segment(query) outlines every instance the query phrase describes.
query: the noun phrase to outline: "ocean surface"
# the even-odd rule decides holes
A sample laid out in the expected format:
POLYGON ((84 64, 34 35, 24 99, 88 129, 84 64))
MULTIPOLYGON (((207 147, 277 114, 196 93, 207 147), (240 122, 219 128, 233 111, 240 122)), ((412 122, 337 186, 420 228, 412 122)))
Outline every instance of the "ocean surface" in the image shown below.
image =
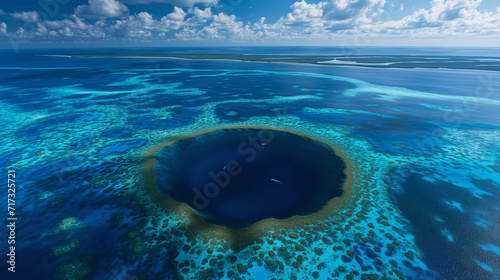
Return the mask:
MULTIPOLYGON (((376 274, 384 279, 500 279, 500 72, 476 70, 371 68, 346 66, 157 58, 79 58, 48 56, 69 53, 128 53, 147 52, 266 54, 328 54, 387 55, 499 57, 497 49, 395 48, 209 48, 30 50, 0 50, 0 162, 6 178, 8 170, 16 170, 16 273, 7 272, 8 221, 4 221, 0 231, 1 279, 358 279, 376 274), (232 126, 263 126, 291 130, 314 136, 338 146, 354 166, 354 196, 364 202, 346 206, 327 219, 311 221, 304 218, 304 225, 264 229, 253 244, 238 241, 238 236, 211 237, 209 228, 191 231, 188 218, 176 209, 158 207, 141 185, 144 156, 151 148, 172 139, 215 128, 232 126)), ((7 188, 4 188, 4 214, 7 218, 7 188)))

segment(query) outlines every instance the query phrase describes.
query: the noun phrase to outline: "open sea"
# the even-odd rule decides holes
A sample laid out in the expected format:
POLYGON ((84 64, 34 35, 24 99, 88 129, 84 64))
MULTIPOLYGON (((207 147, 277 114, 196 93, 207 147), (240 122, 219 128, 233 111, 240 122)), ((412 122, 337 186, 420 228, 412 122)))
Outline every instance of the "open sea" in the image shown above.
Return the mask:
POLYGON ((8 170, 15 170, 15 215, 7 212, 7 186, 3 187, 1 212, 4 217, 17 217, 15 229, 15 275, 8 271, 10 220, 4 220, 0 231, 1 279, 377 279, 460 279, 500 279, 500 71, 435 69, 370 68, 366 67, 162 58, 65 57, 46 55, 108 53, 203 53, 331 55, 335 54, 380 55, 415 55, 416 59, 438 56, 499 57, 498 49, 394 48, 198 48, 33 50, 0 50, 0 161, 6 182, 8 170), (353 197, 328 217, 304 219, 304 224, 263 228, 245 241, 237 234, 218 236, 211 227, 200 228, 189 224, 189 217, 178 209, 164 207, 141 186, 144 157, 150 149, 172 139, 216 128, 236 126, 253 126, 285 129, 309 135, 337 146, 353 166, 353 197))

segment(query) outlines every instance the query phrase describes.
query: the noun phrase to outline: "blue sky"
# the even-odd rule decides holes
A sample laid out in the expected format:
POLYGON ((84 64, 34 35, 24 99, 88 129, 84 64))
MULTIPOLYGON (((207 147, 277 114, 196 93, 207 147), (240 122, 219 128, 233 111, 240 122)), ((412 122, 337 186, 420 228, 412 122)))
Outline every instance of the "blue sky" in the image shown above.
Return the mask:
POLYGON ((500 47, 500 1, 496 0, 303 0, 146 0, 3 0, 0 4, 0 47, 50 47, 143 46, 224 45, 259 45, 378 46, 475 46, 500 47))

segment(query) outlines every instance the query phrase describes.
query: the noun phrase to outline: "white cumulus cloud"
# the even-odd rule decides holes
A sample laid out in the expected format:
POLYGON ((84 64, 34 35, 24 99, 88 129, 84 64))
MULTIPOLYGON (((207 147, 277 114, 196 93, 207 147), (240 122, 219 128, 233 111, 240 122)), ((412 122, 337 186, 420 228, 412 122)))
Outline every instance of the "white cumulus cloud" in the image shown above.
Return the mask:
POLYGON ((0 34, 7 34, 7 26, 5 22, 1 22, 0 25, 0 34))
POLYGON ((437 27, 442 25, 447 22, 462 19, 470 18, 479 15, 477 9, 482 0, 431 0, 431 9, 421 9, 397 22, 400 26, 398 27, 412 28, 437 27))
POLYGON ((197 4, 216 5, 218 2, 218 0, 124 0, 125 3, 132 4, 149 4, 154 2, 163 3, 167 3, 178 6, 185 7, 192 7, 197 4))
POLYGON ((405 17, 400 20, 381 23, 373 26, 375 32, 384 31, 389 34, 399 34, 418 38, 467 36, 472 35, 487 35, 498 34, 500 30, 500 9, 496 11, 480 11, 478 8, 483 0, 431 0, 431 8, 427 9, 421 9, 405 17))
POLYGON ((358 19, 362 18, 368 20, 381 12, 386 2, 385 0, 338 0, 332 1, 326 3, 323 8, 325 12, 326 19, 339 21, 351 19, 358 19))
POLYGON ((154 25, 155 24, 155 20, 153 19, 152 15, 146 12, 142 12, 137 15, 137 19, 139 19, 145 27, 149 27, 154 25))
POLYGON ((174 7, 174 11, 166 16, 165 19, 173 21, 183 21, 186 15, 186 14, 183 9, 182 9, 178 7, 174 7))
POLYGON ((321 26, 324 22, 322 18, 323 16, 323 7, 325 3, 321 2, 317 4, 309 4, 304 1, 299 2, 295 2, 290 8, 294 11, 288 14, 285 19, 286 23, 290 25, 311 26, 321 26))
POLYGON ((390 40, 395 39, 458 38, 500 38, 500 9, 481 10, 481 0, 429 0, 430 8, 418 10, 398 20, 388 20, 382 16, 389 13, 391 9, 402 9, 402 5, 390 5, 394 3, 386 0, 326 0, 314 3, 304 0, 292 2, 289 10, 282 12, 280 18, 272 22, 263 17, 254 22, 244 22, 234 14, 217 11, 219 7, 193 6, 200 3, 209 4, 218 2, 210 0, 127 0, 135 3, 152 1, 178 4, 171 13, 158 15, 144 10, 133 14, 129 13, 127 7, 117 0, 89 0, 88 5, 80 5, 75 9, 75 13, 60 20, 44 20, 35 12, 24 12, 10 14, 14 18, 33 23, 24 26, 13 33, 7 33, 7 24, 0 22, 0 34, 23 38, 57 38, 66 42, 143 41, 207 41, 255 43, 260 42, 292 43, 301 42, 348 42, 361 39, 367 42, 373 39, 390 40))
POLYGON ((68 36, 74 36, 80 38, 101 38, 106 36, 107 34, 105 30, 108 25, 105 21, 100 20, 92 24, 87 23, 82 19, 74 15, 73 14, 70 18, 62 20, 54 21, 45 21, 44 25, 48 30, 53 31, 57 34, 68 36))
POLYGON ((246 41, 257 40, 256 34, 250 25, 246 25, 242 22, 237 20, 236 15, 228 15, 224 13, 220 13, 218 14, 213 14, 208 21, 206 25, 201 26, 185 27, 179 32, 175 34, 177 39, 187 41, 212 41, 219 40, 246 41))
POLYGON ((75 14, 79 17, 86 18, 96 18, 100 19, 107 18, 117 17, 121 16, 129 10, 125 5, 120 2, 116 0, 89 0, 88 5, 82 5, 78 6, 75 10, 75 14))
POLYGON ((13 17, 13 18, 27 22, 36 22, 40 20, 38 13, 36 11, 32 11, 28 12, 24 11, 19 13, 18 12, 9 14, 13 17))
POLYGON ((291 6, 292 12, 287 14, 287 16, 282 18, 283 23, 291 26, 314 27, 323 27, 332 30, 340 30, 352 28, 357 25, 371 22, 374 17, 382 12, 386 2, 385 0, 338 0, 324 1, 314 4, 310 4, 303 0, 300 2, 296 2, 291 6))
POLYGON ((212 17, 212 13, 210 8, 206 8, 203 10, 202 10, 197 7, 193 8, 195 9, 189 9, 188 12, 193 15, 189 20, 191 22, 199 23, 203 23, 205 22, 212 17))

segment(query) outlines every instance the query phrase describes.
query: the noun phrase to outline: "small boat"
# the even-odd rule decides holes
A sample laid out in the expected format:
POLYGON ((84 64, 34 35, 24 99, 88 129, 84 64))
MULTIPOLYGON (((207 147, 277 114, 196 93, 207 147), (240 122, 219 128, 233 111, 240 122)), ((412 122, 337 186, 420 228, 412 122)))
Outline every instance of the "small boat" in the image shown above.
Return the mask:
POLYGON ((278 183, 283 184, 282 182, 276 179, 271 179, 271 181, 278 183))

